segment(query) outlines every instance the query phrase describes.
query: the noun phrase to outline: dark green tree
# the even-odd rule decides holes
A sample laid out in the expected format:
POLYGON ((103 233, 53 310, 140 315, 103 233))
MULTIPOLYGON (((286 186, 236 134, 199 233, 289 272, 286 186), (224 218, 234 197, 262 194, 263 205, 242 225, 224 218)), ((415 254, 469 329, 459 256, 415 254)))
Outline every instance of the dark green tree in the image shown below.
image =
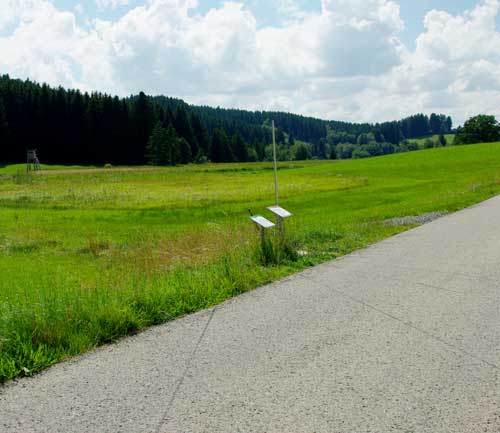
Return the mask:
MULTIPOLYGON (((209 155, 210 153, 210 139, 208 133, 206 129, 203 125, 198 115, 192 114, 190 118, 191 127, 195 138, 198 145, 198 154, 209 155)), ((193 154, 193 158, 197 156, 196 154, 193 154)))
POLYGON ((212 140, 211 151, 211 160, 214 162, 231 162, 235 161, 235 157, 232 149, 230 140, 225 130, 220 128, 216 128, 214 132, 212 140))
POLYGON ((322 138, 323 139, 320 139, 315 147, 316 149, 316 156, 321 159, 327 159, 327 143, 326 139, 322 138))
POLYGON ((443 147, 447 145, 447 141, 445 136, 442 134, 440 134, 438 139, 441 146, 443 146, 443 147))
POLYGON ((185 108, 182 105, 177 107, 174 117, 174 126, 177 133, 179 137, 183 138, 187 141, 191 148, 190 154, 194 156, 198 155, 199 146, 194 134, 185 108))
POLYGON ((433 134, 439 134, 442 132, 441 123, 440 117, 436 114, 432 113, 429 119, 429 123, 430 133, 433 134))
POLYGON ((500 141, 500 126, 494 116, 488 115, 479 115, 467 120, 455 139, 455 144, 467 144, 500 141))
POLYGON ((159 166, 169 164, 169 156, 167 150, 169 137, 167 135, 167 131, 163 126, 161 121, 158 121, 155 126, 148 141, 146 148, 146 162, 151 165, 159 166))
POLYGON ((304 143, 300 143, 296 146, 295 150, 294 159, 297 160, 307 160, 309 157, 309 151, 307 147, 304 143))
POLYGON ((452 130, 453 124, 452 119, 449 115, 446 119, 445 124, 445 131, 446 133, 450 133, 452 130))
POLYGON ((145 154, 144 150, 152 131, 154 119, 153 116, 153 111, 148 97, 142 92, 140 92, 133 105, 133 120, 135 128, 135 139, 136 141, 134 149, 136 150, 130 153, 135 153, 137 162, 141 161, 144 154, 145 154))
POLYGON ((0 143, 2 143, 2 150, 6 148, 4 147, 7 143, 9 132, 6 114, 5 107, 2 98, 0 94, 0 143))
POLYGON ((166 129, 165 138, 166 142, 166 146, 167 164, 172 165, 176 165, 180 163, 182 159, 181 152, 181 141, 178 136, 175 129, 170 123, 166 129))
POLYGON ((284 133, 282 129, 277 129, 276 136, 276 140, 277 144, 285 144, 285 137, 284 133))
POLYGON ((178 137, 177 140, 177 145, 179 149, 180 155, 180 163, 185 164, 187 164, 193 161, 192 155, 191 152, 191 147, 190 145, 184 137, 178 137))
POLYGON ((232 135, 232 150, 233 150, 236 161, 241 162, 245 162, 249 159, 248 158, 247 146, 241 135, 239 133, 232 135))

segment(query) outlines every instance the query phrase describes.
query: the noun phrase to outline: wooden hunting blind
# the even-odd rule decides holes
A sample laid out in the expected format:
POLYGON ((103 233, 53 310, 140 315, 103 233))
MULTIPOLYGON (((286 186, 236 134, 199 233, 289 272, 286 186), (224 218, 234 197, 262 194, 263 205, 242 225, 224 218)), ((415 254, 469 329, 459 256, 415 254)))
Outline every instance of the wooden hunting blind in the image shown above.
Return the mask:
POLYGON ((34 171, 39 171, 42 169, 37 155, 37 151, 36 149, 34 150, 28 150, 27 153, 27 172, 34 171))

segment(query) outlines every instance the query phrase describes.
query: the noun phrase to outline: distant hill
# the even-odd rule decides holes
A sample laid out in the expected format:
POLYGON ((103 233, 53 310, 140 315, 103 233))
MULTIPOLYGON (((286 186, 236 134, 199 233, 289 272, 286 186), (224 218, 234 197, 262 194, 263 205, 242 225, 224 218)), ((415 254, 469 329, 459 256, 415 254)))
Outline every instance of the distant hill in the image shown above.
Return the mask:
POLYGON ((283 112, 249 111, 189 105, 183 100, 161 96, 148 96, 143 93, 125 98, 99 93, 90 94, 60 87, 55 88, 28 80, 13 79, 5 75, 0 77, 0 162, 19 162, 25 159, 27 149, 38 149, 41 161, 45 163, 74 164, 116 164, 141 165, 153 161, 151 154, 165 152, 167 147, 159 145, 167 141, 171 144, 168 151, 178 159, 164 159, 172 163, 200 162, 210 160, 217 162, 269 160, 271 137, 270 120, 274 120, 277 128, 278 156, 283 160, 313 158, 317 159, 362 157, 407 150, 411 150, 399 145, 403 140, 439 133, 450 133, 453 122, 449 116, 433 114, 429 116, 419 114, 401 120, 376 124, 329 121, 283 112), (157 134, 152 138, 155 126, 157 134))

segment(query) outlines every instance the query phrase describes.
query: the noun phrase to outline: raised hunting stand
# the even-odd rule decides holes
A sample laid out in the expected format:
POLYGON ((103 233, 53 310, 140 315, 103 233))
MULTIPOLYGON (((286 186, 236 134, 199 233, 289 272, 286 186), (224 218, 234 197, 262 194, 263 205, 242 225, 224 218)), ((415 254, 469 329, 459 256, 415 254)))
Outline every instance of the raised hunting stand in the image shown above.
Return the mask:
POLYGON ((27 171, 28 173, 32 171, 41 171, 42 169, 41 165, 37 156, 37 151, 36 149, 34 150, 28 150, 27 153, 27 171))

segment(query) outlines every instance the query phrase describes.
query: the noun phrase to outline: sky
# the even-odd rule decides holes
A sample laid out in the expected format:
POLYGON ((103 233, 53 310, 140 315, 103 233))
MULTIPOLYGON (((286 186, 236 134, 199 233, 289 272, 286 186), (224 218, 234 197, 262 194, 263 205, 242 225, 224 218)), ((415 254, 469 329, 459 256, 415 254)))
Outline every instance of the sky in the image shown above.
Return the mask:
POLYGON ((500 116, 500 0, 125 0, 0 0, 0 74, 89 91, 98 91, 125 96, 141 91, 183 98, 189 103, 257 110, 281 110, 328 119, 362 122, 373 122, 397 119, 419 112, 438 112, 452 115, 457 125, 478 112, 500 116))

